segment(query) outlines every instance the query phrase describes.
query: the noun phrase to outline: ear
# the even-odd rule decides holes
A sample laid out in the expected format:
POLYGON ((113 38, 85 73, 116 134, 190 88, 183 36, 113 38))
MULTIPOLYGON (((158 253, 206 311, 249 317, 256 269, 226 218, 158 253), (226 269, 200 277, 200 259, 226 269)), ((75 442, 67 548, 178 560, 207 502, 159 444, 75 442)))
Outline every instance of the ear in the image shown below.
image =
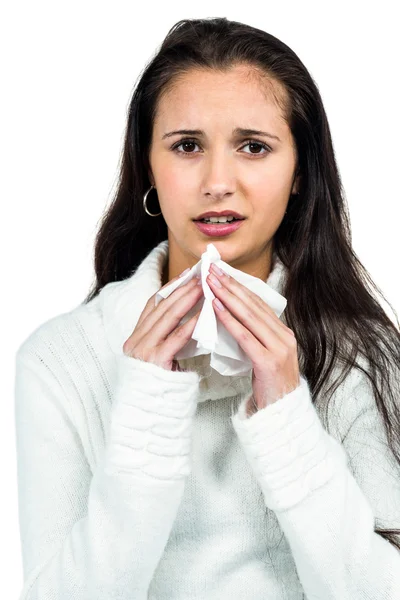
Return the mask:
POLYGON ((296 174, 296 176, 293 184, 291 194, 295 194, 299 193, 299 189, 301 180, 301 176, 297 169, 296 174))
POLYGON ((155 187, 155 183, 154 178, 151 171, 149 169, 148 174, 148 178, 152 186, 155 187))

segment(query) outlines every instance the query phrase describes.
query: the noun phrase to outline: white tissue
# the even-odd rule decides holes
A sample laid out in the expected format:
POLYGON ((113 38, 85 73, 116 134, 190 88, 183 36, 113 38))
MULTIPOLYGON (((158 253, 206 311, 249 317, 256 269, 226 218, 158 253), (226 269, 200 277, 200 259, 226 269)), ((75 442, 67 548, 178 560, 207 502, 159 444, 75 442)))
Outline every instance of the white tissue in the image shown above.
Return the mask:
POLYGON ((201 257, 200 261, 194 265, 188 273, 158 292, 155 299, 156 307, 162 299, 166 298, 176 289, 184 285, 197 274, 201 274, 201 278, 204 296, 198 302, 185 316, 178 325, 183 324, 193 316, 202 308, 190 341, 174 356, 177 360, 211 353, 210 366, 223 375, 247 376, 251 374, 252 363, 234 338, 215 315, 212 300, 216 297, 206 281, 211 263, 215 263, 218 267, 261 298, 270 306, 279 318, 287 304, 287 300, 270 286, 260 279, 232 267, 222 260, 216 247, 211 242, 201 257))

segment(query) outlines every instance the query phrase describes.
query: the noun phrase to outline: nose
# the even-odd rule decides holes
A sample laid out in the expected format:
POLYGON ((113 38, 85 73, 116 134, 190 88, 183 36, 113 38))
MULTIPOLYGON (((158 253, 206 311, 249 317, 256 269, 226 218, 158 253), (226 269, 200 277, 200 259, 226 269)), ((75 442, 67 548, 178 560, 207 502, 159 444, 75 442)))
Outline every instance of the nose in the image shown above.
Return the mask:
POLYGON ((220 151, 209 155, 204 161, 203 194, 209 195, 218 200, 222 199, 227 195, 232 195, 235 191, 236 188, 233 164, 224 151, 220 151))

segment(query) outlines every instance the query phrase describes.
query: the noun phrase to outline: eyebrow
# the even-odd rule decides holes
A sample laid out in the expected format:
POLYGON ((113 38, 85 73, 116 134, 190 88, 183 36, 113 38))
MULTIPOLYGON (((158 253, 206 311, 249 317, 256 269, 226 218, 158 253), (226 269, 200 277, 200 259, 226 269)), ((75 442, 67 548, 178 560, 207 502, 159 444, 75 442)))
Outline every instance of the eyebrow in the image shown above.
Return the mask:
MULTIPOLYGON (((232 134, 234 136, 243 136, 247 137, 249 136, 256 135, 268 137, 276 140, 281 141, 279 137, 270 133, 258 130, 247 128, 238 128, 233 129, 232 134)), ((196 135, 203 136, 205 135, 204 131, 200 130, 181 129, 165 133, 162 138, 163 139, 176 135, 196 135)))

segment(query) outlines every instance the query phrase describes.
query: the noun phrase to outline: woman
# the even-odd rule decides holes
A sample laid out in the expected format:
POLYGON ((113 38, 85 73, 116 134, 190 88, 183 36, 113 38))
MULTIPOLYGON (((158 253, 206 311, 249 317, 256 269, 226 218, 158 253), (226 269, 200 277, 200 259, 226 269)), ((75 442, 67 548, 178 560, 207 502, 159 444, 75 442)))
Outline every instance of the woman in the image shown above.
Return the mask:
POLYGON ((25 582, 21 597, 54 600, 270 598, 289 598, 394 600, 400 598, 400 456, 399 379, 400 335, 366 285, 374 285, 352 249, 349 222, 325 111, 316 85, 295 53, 272 35, 240 23, 220 18, 180 21, 172 29, 141 76, 131 101, 118 191, 97 235, 95 261, 96 283, 88 297, 72 311, 47 321, 19 347, 16 363, 16 412, 20 522, 25 582), (251 377, 224 377, 210 367, 210 354, 179 360, 174 358, 191 338, 199 312, 183 323, 188 311, 201 307, 204 288, 193 279, 155 306, 155 293, 200 260, 209 243, 213 243, 226 263, 265 282, 288 301, 280 320, 266 303, 232 278, 210 272, 206 282, 214 294, 215 316, 238 342, 253 364, 251 377), (242 220, 235 225, 198 223, 209 211, 234 213, 242 220))

